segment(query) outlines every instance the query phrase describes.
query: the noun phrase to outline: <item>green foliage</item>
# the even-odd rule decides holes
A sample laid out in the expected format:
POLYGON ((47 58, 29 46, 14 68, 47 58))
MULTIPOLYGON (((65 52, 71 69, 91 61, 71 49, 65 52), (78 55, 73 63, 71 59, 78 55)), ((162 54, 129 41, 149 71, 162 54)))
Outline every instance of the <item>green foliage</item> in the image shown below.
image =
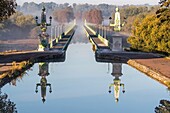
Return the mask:
POLYGON ((30 15, 24 15, 24 14, 20 12, 17 12, 11 16, 6 20, 0 23, 0 37, 2 40, 7 38, 5 37, 12 38, 16 38, 14 39, 24 37, 27 38, 29 35, 29 33, 35 26, 36 25, 34 17, 30 15))
POLYGON ((144 6, 139 6, 141 7, 135 6, 128 6, 130 7, 121 8, 120 13, 123 15, 121 16, 127 17, 132 16, 136 16, 137 15, 148 11, 148 7, 144 6))
POLYGON ((14 24, 20 27, 27 27, 32 26, 36 24, 35 21, 34 17, 30 15, 22 15, 24 14, 20 12, 16 12, 15 14, 11 16, 9 20, 14 24))
POLYGON ((130 43, 132 48, 134 49, 151 52, 157 52, 170 53, 170 26, 169 28, 170 22, 170 9, 166 8, 162 10, 161 10, 158 15, 158 11, 157 14, 149 14, 142 18, 139 15, 135 20, 133 25, 134 27, 133 31, 132 29, 133 36, 132 36, 128 38, 128 42, 130 43))
POLYGON ((0 0, 0 21, 1 21, 6 19, 14 13, 15 13, 15 10, 17 5, 15 1, 16 0, 0 0))

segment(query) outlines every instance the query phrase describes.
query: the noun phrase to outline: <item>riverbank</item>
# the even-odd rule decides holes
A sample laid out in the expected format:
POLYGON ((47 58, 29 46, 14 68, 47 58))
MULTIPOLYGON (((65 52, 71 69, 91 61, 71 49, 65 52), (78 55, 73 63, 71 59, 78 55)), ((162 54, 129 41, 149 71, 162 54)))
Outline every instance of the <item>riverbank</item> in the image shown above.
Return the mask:
POLYGON ((127 63, 131 66, 144 73, 150 77, 158 81, 163 84, 169 88, 170 88, 170 73, 169 69, 170 65, 170 60, 169 60, 165 58, 153 58, 151 59, 137 59, 129 60, 127 63))
POLYGON ((15 40, 10 39, 5 41, 0 40, 0 52, 9 51, 15 51, 13 50, 17 51, 28 50, 33 50, 37 49, 38 43, 38 39, 21 39, 15 40))

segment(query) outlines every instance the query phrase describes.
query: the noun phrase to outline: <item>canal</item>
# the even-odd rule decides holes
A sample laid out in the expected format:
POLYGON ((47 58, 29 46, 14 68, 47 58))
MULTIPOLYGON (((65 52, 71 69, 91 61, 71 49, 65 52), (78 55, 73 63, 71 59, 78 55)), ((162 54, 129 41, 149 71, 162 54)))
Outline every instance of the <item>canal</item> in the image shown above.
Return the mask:
POLYGON ((18 113, 154 113, 155 107, 159 105, 160 100, 169 100, 170 93, 165 86, 154 80, 142 73, 131 67, 126 64, 104 63, 96 62, 95 59, 91 44, 88 42, 86 37, 84 33, 76 31, 72 42, 69 46, 67 53, 65 62, 46 63, 44 62, 35 64, 30 70, 27 70, 27 72, 22 79, 18 79, 14 85, 10 84, 5 85, 1 90, 2 92, 7 94, 11 101, 15 102, 18 113), (39 73, 50 73, 46 78, 48 85, 46 89, 46 94, 43 99, 41 95, 41 88, 38 84, 42 78, 39 73), (75 41, 78 37, 79 41, 75 41), (52 91, 51 93, 48 91, 52 91))

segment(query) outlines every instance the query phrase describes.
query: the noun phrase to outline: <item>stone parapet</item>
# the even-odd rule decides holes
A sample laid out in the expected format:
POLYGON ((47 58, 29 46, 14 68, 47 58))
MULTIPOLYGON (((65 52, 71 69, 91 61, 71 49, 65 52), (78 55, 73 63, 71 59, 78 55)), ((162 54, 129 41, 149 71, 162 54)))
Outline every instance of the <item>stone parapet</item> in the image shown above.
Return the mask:
POLYGON ((150 77, 158 81, 163 84, 169 88, 170 88, 170 78, 167 77, 160 72, 158 72, 154 70, 151 69, 151 68, 141 64, 138 62, 134 60, 128 60, 128 62, 127 63, 131 66, 144 73, 150 77))

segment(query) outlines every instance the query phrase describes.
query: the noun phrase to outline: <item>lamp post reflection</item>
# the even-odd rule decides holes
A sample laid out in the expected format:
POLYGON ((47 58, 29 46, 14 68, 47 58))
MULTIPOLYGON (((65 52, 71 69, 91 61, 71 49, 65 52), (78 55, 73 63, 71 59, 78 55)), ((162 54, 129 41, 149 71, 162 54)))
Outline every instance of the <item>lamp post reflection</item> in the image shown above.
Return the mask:
POLYGON ((50 94, 52 91, 51 84, 49 83, 47 83, 47 79, 46 78, 49 74, 49 69, 48 71, 49 67, 49 64, 45 62, 43 63, 39 63, 39 74, 37 75, 41 76, 41 78, 40 83, 38 83, 36 84, 36 88, 35 92, 38 93, 38 86, 42 87, 41 88, 41 95, 43 103, 45 102, 46 98, 46 92, 47 86, 49 86, 49 90, 50 94))
POLYGON ((121 91, 120 87, 121 89, 121 85, 123 89, 122 92, 125 93, 125 87, 123 86, 125 86, 122 82, 121 84, 121 80, 122 79, 118 78, 122 76, 122 63, 112 63, 112 67, 113 66, 111 75, 116 78, 113 79, 113 84, 112 82, 109 86, 109 93, 111 93, 111 89, 113 86, 114 95, 116 103, 117 102, 119 101, 120 89, 121 91))

